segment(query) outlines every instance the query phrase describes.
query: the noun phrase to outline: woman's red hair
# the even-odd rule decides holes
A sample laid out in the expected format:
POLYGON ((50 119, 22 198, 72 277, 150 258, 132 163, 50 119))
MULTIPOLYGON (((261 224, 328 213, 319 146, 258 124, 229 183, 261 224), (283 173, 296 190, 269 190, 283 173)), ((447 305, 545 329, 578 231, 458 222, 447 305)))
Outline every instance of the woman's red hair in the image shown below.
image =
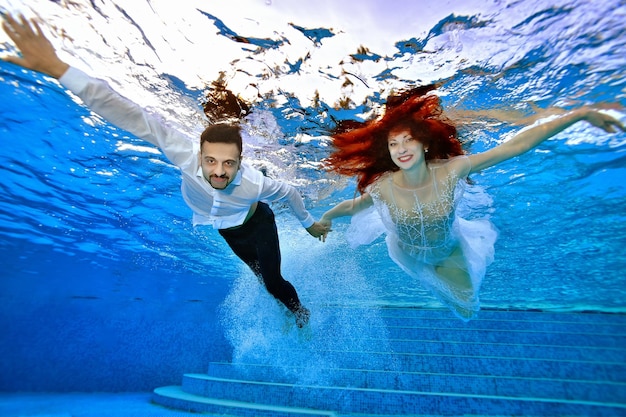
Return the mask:
POLYGON ((388 97, 385 114, 379 119, 366 122, 346 121, 340 123, 332 136, 332 142, 335 149, 325 162, 328 170, 347 176, 356 176, 358 180, 357 187, 362 194, 366 188, 385 172, 399 170, 390 157, 387 140, 389 133, 398 129, 406 129, 428 149, 426 160, 444 159, 463 154, 456 127, 445 117, 438 97, 428 93, 437 87, 433 85, 415 88, 401 94, 388 97))

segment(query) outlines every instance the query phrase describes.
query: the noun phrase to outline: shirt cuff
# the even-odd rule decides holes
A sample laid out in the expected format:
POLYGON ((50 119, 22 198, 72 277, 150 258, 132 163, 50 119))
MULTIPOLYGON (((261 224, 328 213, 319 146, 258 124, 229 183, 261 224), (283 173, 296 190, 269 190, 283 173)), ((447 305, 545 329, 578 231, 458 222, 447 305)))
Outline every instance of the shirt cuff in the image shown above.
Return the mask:
POLYGON ((302 220, 301 223, 305 229, 311 226, 316 222, 311 214, 308 214, 306 218, 307 219, 302 220))
POLYGON ((65 73, 60 77, 58 81, 65 87, 71 91, 76 92, 80 91, 88 84, 91 79, 91 77, 84 72, 78 69, 73 67, 69 67, 65 73))

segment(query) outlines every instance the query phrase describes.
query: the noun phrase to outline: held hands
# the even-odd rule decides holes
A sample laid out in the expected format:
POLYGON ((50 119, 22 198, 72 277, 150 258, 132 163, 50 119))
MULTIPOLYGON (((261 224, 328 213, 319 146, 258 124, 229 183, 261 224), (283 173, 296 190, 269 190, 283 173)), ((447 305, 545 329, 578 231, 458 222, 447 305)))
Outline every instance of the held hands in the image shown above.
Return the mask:
POLYGON ((332 231, 332 221, 329 219, 324 215, 320 218, 319 224, 320 224, 326 228, 326 232, 320 237, 320 239, 324 243, 328 233, 332 231))
POLYGON ((314 237, 319 239, 320 241, 324 242, 327 235, 330 231, 330 224, 326 224, 321 222, 316 222, 312 225, 306 229, 310 235, 314 237))
POLYGON ((9 14, 3 14, 4 21, 2 24, 3 29, 9 37, 15 44, 21 53, 21 56, 10 56, 2 59, 6 61, 28 69, 40 72, 54 77, 59 79, 70 66, 59 59, 54 48, 50 42, 43 34, 37 22, 33 20, 29 22, 24 16, 20 15, 18 20, 9 14))

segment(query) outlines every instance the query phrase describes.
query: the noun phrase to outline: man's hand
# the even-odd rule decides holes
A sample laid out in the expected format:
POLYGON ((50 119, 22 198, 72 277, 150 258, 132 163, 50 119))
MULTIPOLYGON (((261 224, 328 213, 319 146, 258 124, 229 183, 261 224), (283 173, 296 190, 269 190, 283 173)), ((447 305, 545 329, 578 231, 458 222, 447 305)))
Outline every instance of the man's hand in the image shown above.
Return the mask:
POLYGON ((322 241, 325 241, 326 236, 330 230, 330 226, 329 225, 325 225, 319 222, 315 222, 314 224, 307 228, 306 229, 310 235, 322 241))
POLYGON ((19 20, 15 19, 11 14, 5 14, 2 25, 3 29, 9 37, 15 44, 21 53, 21 56, 10 56, 2 59, 6 61, 28 69, 36 71, 58 78, 62 76, 68 68, 70 66, 59 59, 54 48, 50 42, 43 34, 38 24, 33 19, 30 23, 24 16, 20 15, 19 20))

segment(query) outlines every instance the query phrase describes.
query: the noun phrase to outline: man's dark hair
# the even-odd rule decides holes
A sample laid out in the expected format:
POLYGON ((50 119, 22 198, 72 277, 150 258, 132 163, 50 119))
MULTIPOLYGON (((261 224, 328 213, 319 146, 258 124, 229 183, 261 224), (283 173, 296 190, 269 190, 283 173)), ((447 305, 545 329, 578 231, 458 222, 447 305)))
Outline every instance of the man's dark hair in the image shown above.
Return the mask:
POLYGON ((212 124, 205 129, 201 135, 200 142, 201 147, 205 142, 212 143, 225 143, 237 145, 240 156, 242 153, 242 141, 240 125, 231 123, 222 122, 220 123, 212 124))

